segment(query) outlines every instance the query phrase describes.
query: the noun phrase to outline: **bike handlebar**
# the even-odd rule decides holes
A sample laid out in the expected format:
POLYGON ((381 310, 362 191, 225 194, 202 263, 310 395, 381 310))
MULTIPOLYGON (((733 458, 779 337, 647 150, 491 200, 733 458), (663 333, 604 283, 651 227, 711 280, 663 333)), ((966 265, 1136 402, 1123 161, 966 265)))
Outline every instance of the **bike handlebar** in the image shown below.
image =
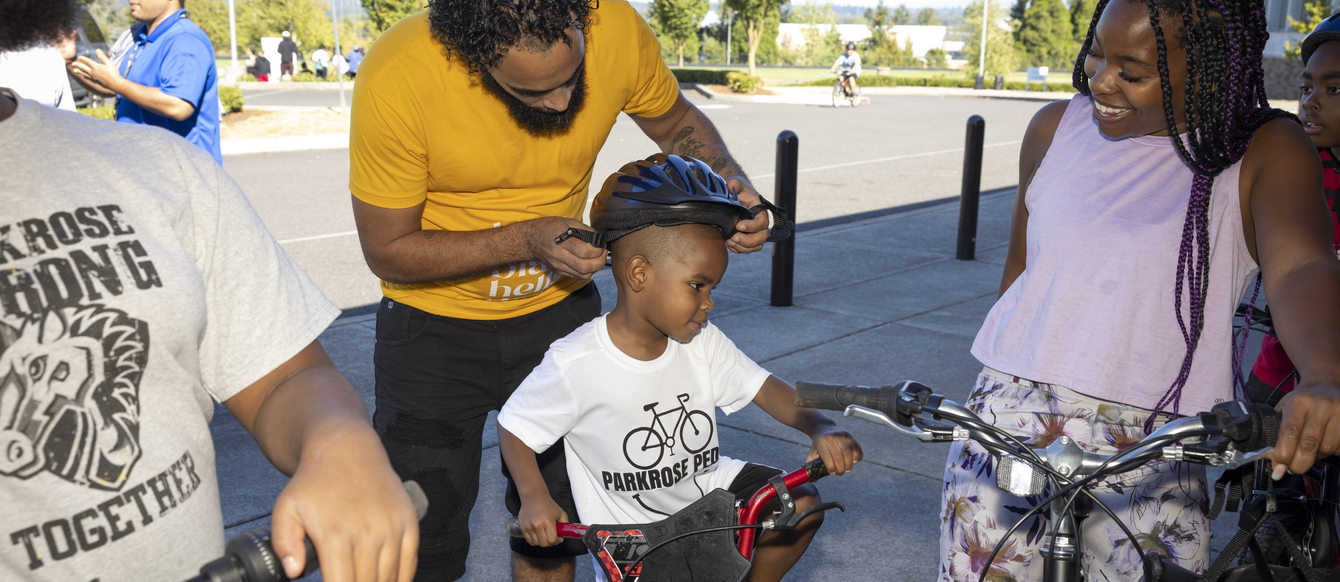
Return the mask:
MULTIPOLYGON (((1044 450, 1029 449, 1015 437, 985 422, 968 408, 933 393, 929 387, 914 381, 903 381, 891 386, 875 387, 814 383, 802 381, 796 383, 795 405, 841 411, 848 416, 855 416, 911 435, 923 441, 936 442, 973 440, 997 456, 997 486, 1016 495, 1041 495, 1046 480, 1051 479, 1061 489, 1039 505, 1061 499, 1101 476, 1118 474, 1158 458, 1234 468, 1267 456, 1273 449, 1279 430, 1279 414, 1267 405, 1234 401, 1218 404, 1209 411, 1170 421, 1132 446, 1109 457, 1084 453, 1072 440, 1062 436, 1044 450), (1180 445, 1173 444, 1192 437, 1207 437, 1203 443, 1180 445)), ((1152 553, 1142 553, 1147 579, 1172 582, 1202 578, 1152 553)), ((1122 526, 1128 537, 1138 546, 1133 535, 1122 526)))
MULTIPOLYGON (((264 528, 242 532, 227 542, 224 556, 209 563, 202 567, 198 576, 191 578, 186 582, 283 582, 289 580, 271 544, 270 532, 264 528)), ((422 489, 416 481, 407 481, 403 484, 420 521, 427 514, 428 502, 422 489)), ((304 543, 307 560, 300 577, 309 575, 319 568, 317 553, 311 539, 304 537, 304 543)))

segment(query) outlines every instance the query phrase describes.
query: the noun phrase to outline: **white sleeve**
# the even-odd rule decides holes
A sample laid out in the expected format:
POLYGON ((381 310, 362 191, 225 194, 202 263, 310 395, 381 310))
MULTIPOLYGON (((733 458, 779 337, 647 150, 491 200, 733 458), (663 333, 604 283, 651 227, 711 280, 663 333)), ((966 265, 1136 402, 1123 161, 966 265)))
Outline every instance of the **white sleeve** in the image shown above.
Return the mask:
POLYGON ((508 399, 498 415, 498 424, 517 437, 536 453, 542 453, 573 429, 578 418, 579 408, 576 397, 563 374, 563 367, 557 363, 551 350, 508 399))
POLYGON ((745 407, 751 402, 770 374, 737 348, 735 344, 716 327, 710 323, 694 341, 704 340, 708 351, 713 387, 717 399, 715 405, 723 410, 727 415, 745 407))

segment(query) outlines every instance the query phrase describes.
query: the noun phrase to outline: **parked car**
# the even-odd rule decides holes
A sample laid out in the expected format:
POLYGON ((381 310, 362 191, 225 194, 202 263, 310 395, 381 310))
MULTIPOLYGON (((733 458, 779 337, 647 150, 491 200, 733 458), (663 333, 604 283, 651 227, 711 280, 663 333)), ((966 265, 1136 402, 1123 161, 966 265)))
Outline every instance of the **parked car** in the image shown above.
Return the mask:
MULTIPOLYGON (((96 51, 101 49, 106 55, 110 49, 107 39, 97 21, 90 13, 87 8, 81 7, 77 20, 76 56, 85 56, 96 60, 96 51)), ((70 83, 74 100, 77 107, 81 107, 100 104, 102 97, 90 91, 71 75, 70 83)))

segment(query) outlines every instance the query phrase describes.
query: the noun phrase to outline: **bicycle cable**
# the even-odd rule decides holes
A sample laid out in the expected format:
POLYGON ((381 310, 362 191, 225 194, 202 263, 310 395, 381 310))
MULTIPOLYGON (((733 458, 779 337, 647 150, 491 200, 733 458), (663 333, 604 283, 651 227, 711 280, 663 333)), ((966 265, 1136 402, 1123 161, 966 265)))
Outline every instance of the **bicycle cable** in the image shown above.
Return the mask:
MULTIPOLYGON (((1003 549, 1006 540, 1021 527, 1023 523, 1062 496, 1072 494, 1072 500, 1081 493, 1085 495, 1117 524, 1137 552, 1140 544, 1132 530, 1101 500, 1092 492, 1082 487, 1095 480, 1106 476, 1102 472, 1108 465, 1126 455, 1138 450, 1138 447, 1132 447, 1113 456, 1102 464, 1092 473, 1074 482, 1064 485, 1057 484, 1058 491, 1043 499, 1022 515, 998 540, 987 560, 977 582, 985 582, 985 577, 995 559, 1003 549)), ((1147 442, 1147 446, 1165 442, 1172 442, 1205 433, 1197 433, 1182 435, 1167 435, 1147 442)), ((1050 548, 1054 551, 1055 543, 1055 530, 1058 524, 1053 524, 1053 534, 1050 548)), ((1151 447, 1146 454, 1153 454, 1158 450, 1151 447)), ((1068 512, 1070 503, 1065 507, 1068 512)), ((1140 464, 1148 461, 1140 460, 1140 464)))

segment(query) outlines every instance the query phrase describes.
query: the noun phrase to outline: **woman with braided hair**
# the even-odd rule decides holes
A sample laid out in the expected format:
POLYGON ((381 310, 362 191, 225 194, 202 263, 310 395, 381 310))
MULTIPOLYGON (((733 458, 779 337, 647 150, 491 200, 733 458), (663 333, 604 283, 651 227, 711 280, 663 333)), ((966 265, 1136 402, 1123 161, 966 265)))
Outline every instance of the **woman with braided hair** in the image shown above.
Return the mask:
MULTIPOLYGON (((1260 59, 1267 34, 1260 0, 1099 0, 1074 72, 1077 97, 1041 108, 1027 130, 1021 152, 1019 189, 1000 294, 973 343, 973 353, 985 366, 970 397, 970 408, 1038 448, 1066 435, 1089 452, 1112 455, 1173 417, 1199 412, 1234 397, 1238 358, 1231 339, 1234 309, 1260 275, 1282 339, 1302 372, 1300 387, 1283 402, 1282 433, 1272 458, 1276 477, 1307 469, 1316 458, 1340 450, 1340 279, 1323 200, 1318 159, 1300 125, 1286 113, 1267 107, 1260 59)), ((1040 547, 1050 526, 1042 515, 1023 524, 988 565, 987 560, 1003 533, 1041 498, 1018 499, 996 488, 992 456, 970 442, 950 449, 943 493, 940 580, 977 580, 985 567, 991 580, 1041 580, 1040 547)), ((1209 563, 1204 469, 1166 461, 1104 481, 1094 491, 1141 538, 1144 549, 1157 549, 1184 567, 1202 572, 1209 563)), ((1095 511, 1083 523, 1084 565, 1090 579, 1139 579, 1141 560, 1108 516, 1095 511)))

